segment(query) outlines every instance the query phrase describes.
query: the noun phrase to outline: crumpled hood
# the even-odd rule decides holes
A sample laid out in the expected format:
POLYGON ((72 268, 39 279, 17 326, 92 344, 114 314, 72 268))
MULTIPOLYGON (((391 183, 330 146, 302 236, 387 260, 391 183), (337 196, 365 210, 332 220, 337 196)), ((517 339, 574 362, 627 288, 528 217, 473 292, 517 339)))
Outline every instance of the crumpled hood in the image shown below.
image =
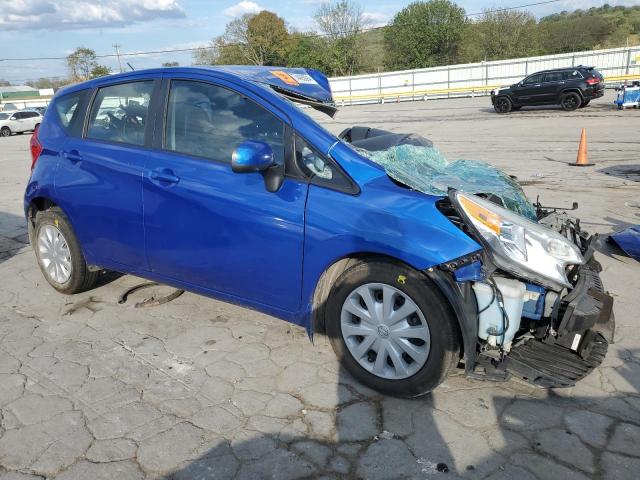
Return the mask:
POLYGON ((309 105, 331 116, 335 114, 336 110, 329 82, 326 76, 318 70, 303 68, 293 68, 269 66, 224 66, 219 69, 240 76, 250 81, 268 85, 279 93, 293 101, 309 105))
POLYGON ((358 148, 360 153, 382 166, 391 178, 413 189, 427 194, 445 196, 450 188, 469 193, 496 197, 504 207, 537 222, 536 210, 526 197, 520 185, 512 178, 500 170, 483 162, 468 160, 457 160, 449 163, 442 154, 433 147, 403 144, 377 151, 371 151, 358 148))

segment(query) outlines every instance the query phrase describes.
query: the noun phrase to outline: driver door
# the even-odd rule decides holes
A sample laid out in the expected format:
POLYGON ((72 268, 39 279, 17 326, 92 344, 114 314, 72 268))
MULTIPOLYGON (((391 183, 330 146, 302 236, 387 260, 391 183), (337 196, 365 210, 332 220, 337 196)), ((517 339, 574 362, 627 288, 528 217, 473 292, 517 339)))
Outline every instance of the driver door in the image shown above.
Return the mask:
POLYGON ((83 135, 69 137, 61 153, 55 181, 55 185, 61 204, 71 221, 89 263, 127 272, 146 270, 147 265, 144 250, 143 209, 142 200, 142 179, 153 133, 153 122, 148 121, 153 104, 159 96, 160 78, 145 75, 134 80, 116 84, 107 84, 95 90, 87 112, 86 126, 83 135))
POLYGON ((536 104, 541 101, 544 93, 543 82, 543 74, 533 74, 525 79, 516 89, 516 93, 517 103, 520 105, 536 104))
POLYGON ((267 191, 262 173, 233 173, 231 166, 232 151, 244 140, 259 140, 271 146, 276 164, 283 164, 290 147, 290 129, 285 115, 235 84, 196 77, 185 79, 166 79, 167 113, 155 130, 157 149, 148 156, 144 182, 144 207, 147 256, 152 273, 212 292, 221 297, 285 315, 298 310, 300 303, 304 230, 304 215, 308 186, 305 181, 287 175, 277 192, 267 191))

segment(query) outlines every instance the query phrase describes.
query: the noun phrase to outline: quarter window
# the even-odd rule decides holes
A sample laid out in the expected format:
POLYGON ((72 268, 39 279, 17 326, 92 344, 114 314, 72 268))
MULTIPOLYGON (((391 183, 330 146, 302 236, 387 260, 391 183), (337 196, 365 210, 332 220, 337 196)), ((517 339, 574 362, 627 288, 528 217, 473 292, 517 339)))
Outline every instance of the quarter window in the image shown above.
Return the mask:
POLYGON ((92 106, 87 134, 88 138, 135 145, 145 145, 145 128, 147 123, 149 107, 153 88, 153 80, 113 85, 99 89, 92 106))
POLYGON ((81 98, 81 92, 68 95, 57 100, 55 104, 55 110, 59 120, 65 130, 69 129, 71 123, 75 116, 77 116, 79 111, 77 108, 81 98))
POLYGON ((352 186, 348 179, 333 162, 328 159, 321 154, 305 140, 297 134, 295 136, 295 152, 297 165, 309 179, 312 183, 324 186, 332 187, 342 191, 347 191, 351 190, 352 186))
POLYGON ((230 163, 233 150, 244 140, 258 140, 269 144, 273 150, 276 163, 284 164, 284 123, 266 109, 234 91, 222 87, 200 82, 176 80, 171 83, 167 112, 165 138, 165 148, 172 151, 198 156, 217 161, 230 163))

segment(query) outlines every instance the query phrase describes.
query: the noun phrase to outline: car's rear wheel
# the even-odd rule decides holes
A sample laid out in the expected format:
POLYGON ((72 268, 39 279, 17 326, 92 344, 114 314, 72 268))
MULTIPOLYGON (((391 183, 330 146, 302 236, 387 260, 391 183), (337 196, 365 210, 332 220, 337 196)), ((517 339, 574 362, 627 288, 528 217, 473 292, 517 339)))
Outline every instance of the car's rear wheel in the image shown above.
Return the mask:
POLYGON ((459 344, 457 324, 447 302, 437 288, 422 274, 404 265, 387 260, 373 258, 361 261, 346 270, 336 281, 328 298, 325 313, 326 332, 330 339, 333 349, 347 371, 363 384, 386 394, 397 396, 416 396, 427 393, 440 384, 459 360, 459 344))
POLYGON ((512 110, 513 106, 511 100, 507 97, 503 96, 501 97, 497 97, 494 102, 494 110, 498 113, 505 114, 503 113, 508 113, 512 110))
POLYGON ((51 286, 60 292, 67 294, 77 293, 91 288, 100 272, 91 272, 88 268, 76 237, 64 213, 57 206, 44 211, 40 211, 36 213, 32 244, 41 270, 45 278, 51 286))
POLYGON ((0 136, 3 137, 9 137, 11 133, 11 132, 10 128, 5 126, 0 129, 0 136))
POLYGON ((586 100, 582 101, 582 102, 580 106, 580 108, 583 108, 587 106, 590 102, 590 100, 586 100))
POLYGON ((568 92, 562 95, 560 103, 563 110, 568 111, 572 111, 576 109, 581 105, 582 101, 581 97, 575 92, 568 92))

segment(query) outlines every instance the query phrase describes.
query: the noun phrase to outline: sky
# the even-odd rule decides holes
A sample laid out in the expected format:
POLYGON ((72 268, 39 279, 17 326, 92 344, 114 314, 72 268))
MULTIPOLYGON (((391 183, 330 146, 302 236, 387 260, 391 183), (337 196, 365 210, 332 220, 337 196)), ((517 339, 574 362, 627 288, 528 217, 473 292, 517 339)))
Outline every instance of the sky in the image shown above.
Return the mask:
MULTIPOLYGON (((243 13, 255 13, 266 8, 283 17, 291 28, 306 32, 313 28, 313 14, 323 0, 290 0, 285 2, 270 0, 0 0, 0 45, 4 46, 0 55, 0 79, 5 79, 17 84, 40 77, 65 76, 67 72, 64 60, 13 61, 9 59, 29 57, 64 57, 80 46, 91 48, 98 54, 115 54, 113 44, 119 44, 121 53, 186 48, 203 46, 212 38, 223 33, 225 24, 243 13)), ((525 8, 537 17, 561 11, 603 5, 640 5, 640 0, 563 0, 549 4, 525 8)), ((386 24, 395 13, 411 2, 398 0, 354 0, 362 6, 365 18, 373 25, 386 24)), ((184 65, 192 64, 192 56, 189 52, 158 55, 123 57, 123 61, 128 62, 136 69, 152 67, 166 61, 177 61, 184 65)), ((456 0, 457 4, 470 14, 489 9, 511 7, 535 2, 541 0, 456 0)), ((115 71, 119 70, 117 58, 104 58, 99 61, 115 71)))

